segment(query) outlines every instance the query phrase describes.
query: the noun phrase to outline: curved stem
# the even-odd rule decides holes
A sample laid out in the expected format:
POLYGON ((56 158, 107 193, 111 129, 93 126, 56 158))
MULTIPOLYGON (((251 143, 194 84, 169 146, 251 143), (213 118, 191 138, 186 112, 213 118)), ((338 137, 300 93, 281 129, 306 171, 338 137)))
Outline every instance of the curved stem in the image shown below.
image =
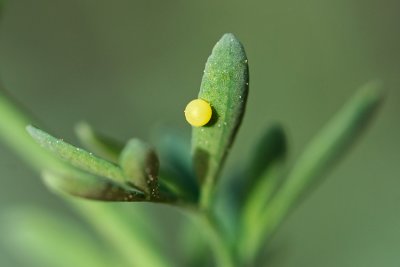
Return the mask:
POLYGON ((152 239, 146 232, 150 231, 149 223, 143 215, 143 211, 137 214, 128 214, 126 210, 120 208, 124 207, 120 204, 107 204, 84 200, 67 199, 69 203, 76 209, 85 220, 93 226, 96 230, 111 246, 115 248, 117 253, 131 266, 143 266, 144 263, 146 266, 163 267, 169 267, 173 266, 169 258, 163 252, 157 241, 152 239))

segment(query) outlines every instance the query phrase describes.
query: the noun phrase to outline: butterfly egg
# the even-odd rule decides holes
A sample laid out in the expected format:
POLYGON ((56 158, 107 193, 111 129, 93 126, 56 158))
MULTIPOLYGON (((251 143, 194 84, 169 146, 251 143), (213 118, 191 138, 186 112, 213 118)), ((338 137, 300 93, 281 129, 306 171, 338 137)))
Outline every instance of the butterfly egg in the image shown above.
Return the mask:
POLYGON ((212 109, 209 103, 204 100, 200 99, 195 99, 188 103, 184 112, 187 122, 193 126, 198 127, 206 125, 210 120, 212 116, 212 109))

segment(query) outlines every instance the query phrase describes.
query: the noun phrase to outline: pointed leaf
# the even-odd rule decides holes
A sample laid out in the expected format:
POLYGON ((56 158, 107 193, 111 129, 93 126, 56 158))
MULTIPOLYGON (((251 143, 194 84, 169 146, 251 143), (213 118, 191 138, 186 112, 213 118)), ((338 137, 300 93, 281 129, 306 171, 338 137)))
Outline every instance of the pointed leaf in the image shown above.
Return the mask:
POLYGON ((84 147, 93 152, 101 157, 115 163, 119 162, 118 161, 119 155, 122 150, 124 146, 123 144, 95 132, 88 123, 84 122, 78 123, 75 128, 75 131, 80 141, 84 146, 84 147))
POLYGON ((249 80, 247 58, 243 47, 233 34, 225 34, 216 44, 206 64, 199 94, 199 98, 209 102, 213 110, 213 114, 210 122, 204 127, 193 128, 192 135, 192 151, 195 171, 199 180, 203 184, 201 200, 203 206, 207 206, 210 199, 210 195, 222 166, 228 151, 232 144, 243 117, 247 98, 249 80))
POLYGON ((121 184, 123 184, 125 181, 124 175, 121 169, 116 165, 112 163, 102 159, 96 156, 91 153, 84 150, 76 147, 63 141, 62 139, 58 139, 39 129, 33 126, 28 126, 27 129, 28 133, 44 148, 51 152, 56 156, 61 159, 69 163, 73 166, 94 174, 100 176, 108 178, 121 184))
POLYGON ((328 123, 311 141, 297 160, 291 170, 289 174, 286 182, 279 193, 279 199, 285 199, 288 205, 296 200, 315 184, 316 180, 336 163, 339 158, 344 155, 357 139, 371 120, 383 98, 381 87, 379 83, 369 83, 360 89, 356 94, 328 123))
POLYGON ((289 173, 285 182, 272 200, 268 204, 263 213, 259 216, 257 224, 244 236, 244 240, 240 243, 243 256, 251 258, 254 252, 258 251, 264 240, 271 235, 298 201, 308 191, 313 187, 323 173, 327 171, 349 148, 357 139, 362 131, 370 121, 382 99, 382 92, 379 85, 375 83, 370 83, 360 89, 354 97, 337 113, 311 142, 298 159, 289 173))

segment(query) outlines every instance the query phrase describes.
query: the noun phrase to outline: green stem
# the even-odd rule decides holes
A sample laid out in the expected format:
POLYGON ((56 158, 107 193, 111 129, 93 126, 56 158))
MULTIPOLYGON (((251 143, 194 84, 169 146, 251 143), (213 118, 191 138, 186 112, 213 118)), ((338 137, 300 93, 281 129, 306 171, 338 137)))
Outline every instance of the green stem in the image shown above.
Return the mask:
POLYGON ((234 256, 232 252, 231 247, 225 236, 217 219, 212 214, 208 212, 195 210, 191 210, 190 214, 192 219, 198 224, 200 229, 204 230, 208 242, 215 257, 217 267, 236 267, 234 256))
POLYGON ((137 215, 134 219, 130 218, 131 214, 127 214, 126 210, 120 210, 121 206, 113 204, 107 204, 84 200, 77 200, 71 199, 70 203, 81 215, 84 218, 94 227, 100 235, 110 243, 110 245, 116 249, 119 255, 123 257, 130 266, 172 267, 169 260, 161 253, 162 249, 157 247, 157 244, 145 233, 149 231, 146 226, 144 220, 137 215))
POLYGON ((199 205, 201 210, 208 211, 212 202, 213 195, 214 189, 214 180, 212 179, 205 179, 205 181, 201 188, 199 205))
POLYGON ((54 168, 61 167, 62 163, 56 159, 49 153, 40 147, 32 138, 25 129, 27 125, 31 124, 32 120, 21 111, 4 93, 0 88, 0 139, 1 137, 6 145, 7 145, 15 151, 30 165, 37 170, 41 171, 43 167, 52 167, 54 168))

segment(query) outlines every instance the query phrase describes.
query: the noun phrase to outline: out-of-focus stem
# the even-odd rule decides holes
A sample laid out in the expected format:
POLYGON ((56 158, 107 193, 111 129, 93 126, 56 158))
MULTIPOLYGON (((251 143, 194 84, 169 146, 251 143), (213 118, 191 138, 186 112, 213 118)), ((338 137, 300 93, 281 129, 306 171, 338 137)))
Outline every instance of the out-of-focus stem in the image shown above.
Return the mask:
MULTIPOLYGON (((113 245, 131 266, 141 266, 168 267, 172 266, 160 251, 151 246, 144 239, 141 243, 132 232, 135 225, 128 224, 128 222, 120 220, 120 217, 117 211, 113 210, 109 203, 90 203, 90 201, 71 201, 76 209, 105 237, 108 242, 113 245)), ((38 145, 26 131, 26 126, 32 123, 32 119, 16 106, 4 92, 0 90, 0 136, 10 148, 17 152, 25 161, 40 173, 43 169, 60 171, 61 170, 68 170, 69 166, 56 158, 38 145)))
POLYGON ((198 226, 204 233, 206 235, 206 239, 210 246, 211 250, 214 254, 216 266, 221 267, 233 267, 237 266, 235 258, 229 242, 224 234, 223 230, 219 224, 218 220, 209 211, 199 210, 190 210, 189 214, 194 221, 198 226))

